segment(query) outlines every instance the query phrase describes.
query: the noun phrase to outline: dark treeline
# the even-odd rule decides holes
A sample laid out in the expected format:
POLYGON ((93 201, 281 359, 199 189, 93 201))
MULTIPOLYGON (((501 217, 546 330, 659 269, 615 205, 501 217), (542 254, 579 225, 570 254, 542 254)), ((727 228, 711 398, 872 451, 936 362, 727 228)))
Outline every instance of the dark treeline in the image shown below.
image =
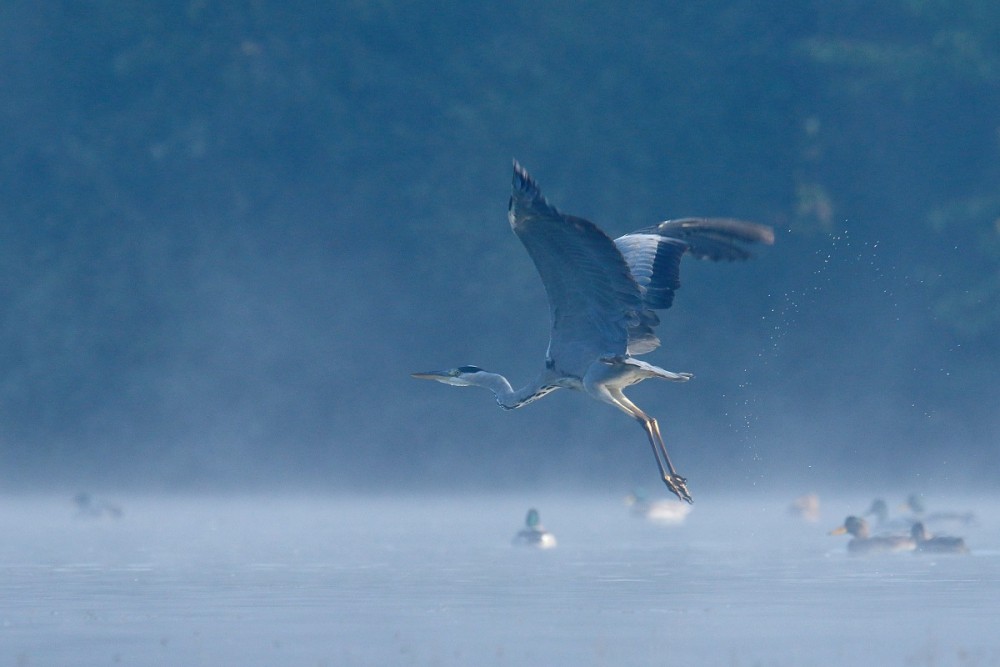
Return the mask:
POLYGON ((504 222, 511 156, 525 163, 557 207, 593 219, 615 236, 670 216, 735 215, 776 226, 779 242, 751 264, 721 267, 687 263, 676 307, 662 317, 664 347, 649 360, 699 377, 686 387, 642 386, 635 396, 668 425, 689 474, 754 480, 791 471, 819 484, 823 466, 843 473, 860 458, 868 470, 905 483, 972 475, 998 463, 1000 329, 1000 5, 986 0, 758 3, 741 0, 612 7, 598 3, 558 2, 480 7, 403 2, 13 2, 0 7, 0 143, 0 464, 7 483, 70 479, 112 484, 272 483, 277 478, 346 485, 407 485, 461 474, 493 484, 570 473, 642 478, 651 464, 637 429, 611 410, 557 395, 511 419, 485 397, 414 385, 408 372, 473 362, 527 381, 541 363, 547 329, 544 295, 530 262, 504 222))

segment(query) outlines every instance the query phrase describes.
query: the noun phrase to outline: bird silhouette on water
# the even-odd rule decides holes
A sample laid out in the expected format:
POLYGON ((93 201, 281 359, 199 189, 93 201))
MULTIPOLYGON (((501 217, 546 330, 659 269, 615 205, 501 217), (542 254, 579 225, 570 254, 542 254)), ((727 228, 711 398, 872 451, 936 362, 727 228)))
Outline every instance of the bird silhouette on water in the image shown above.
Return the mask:
POLYGON ((536 509, 532 508, 527 511, 525 522, 525 527, 516 534, 512 541, 515 546, 529 546, 543 549, 554 548, 557 544, 555 536, 544 528, 540 521, 540 515, 536 509))
POLYGON ((934 536, 929 533, 922 522, 918 521, 912 525, 911 534, 916 546, 916 553, 934 553, 941 554, 945 553, 960 554, 970 553, 963 538, 947 536, 934 536))
POLYGON ((916 548, 916 543, 911 535, 885 535, 871 536, 867 522, 862 518, 855 516, 848 516, 845 520, 844 524, 830 531, 830 535, 850 534, 852 537, 847 546, 848 551, 853 554, 873 554, 912 551, 916 548))

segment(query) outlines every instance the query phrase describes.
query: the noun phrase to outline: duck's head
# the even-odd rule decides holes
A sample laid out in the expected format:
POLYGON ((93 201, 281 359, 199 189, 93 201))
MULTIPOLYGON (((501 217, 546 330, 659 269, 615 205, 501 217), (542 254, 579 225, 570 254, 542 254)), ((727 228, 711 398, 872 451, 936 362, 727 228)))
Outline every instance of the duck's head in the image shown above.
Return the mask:
POLYGON ((539 527, 540 523, 540 518, 539 514, 537 510, 533 508, 528 510, 525 520, 525 525, 530 529, 535 529, 539 527))
POLYGON ((914 493, 909 495, 904 503, 901 507, 901 509, 909 511, 915 514, 922 514, 925 510, 924 498, 919 494, 914 493))
POLYGON ((648 495, 646 491, 643 487, 635 487, 626 497, 626 501, 629 505, 638 504, 645 504, 648 500, 648 495))
POLYGON ((917 542, 923 542, 931 538, 923 523, 918 521, 911 526, 911 537, 917 542))
POLYGON ((830 531, 829 535, 836 535, 849 534, 856 538, 866 539, 869 535, 867 523, 861 518, 854 516, 848 516, 845 520, 844 524, 830 531))
POLYGON ((872 501, 872 503, 869 509, 865 512, 863 516, 869 516, 874 515, 879 523, 884 523, 888 518, 888 514, 889 512, 887 504, 884 499, 878 498, 872 501))

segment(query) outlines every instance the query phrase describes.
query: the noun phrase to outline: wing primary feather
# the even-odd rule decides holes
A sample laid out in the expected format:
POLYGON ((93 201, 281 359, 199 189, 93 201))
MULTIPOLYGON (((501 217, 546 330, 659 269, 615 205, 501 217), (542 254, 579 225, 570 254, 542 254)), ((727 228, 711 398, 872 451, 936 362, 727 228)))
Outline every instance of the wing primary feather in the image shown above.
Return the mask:
POLYGON ((651 233, 683 241, 693 256, 700 259, 723 260, 745 260, 753 255, 741 245, 757 243, 767 245, 774 244, 774 231, 770 226, 728 218, 692 218, 668 220, 635 233, 651 233))
POLYGON ((626 260, 634 278, 642 291, 646 307, 654 309, 668 309, 672 304, 674 291, 680 287, 679 270, 681 258, 688 249, 687 244, 679 240, 652 233, 640 233, 636 232, 616 239, 615 243, 626 260))
POLYGON ((516 229, 518 222, 529 216, 556 217, 560 216, 559 211, 548 202, 541 193, 539 186, 519 162, 515 159, 513 163, 512 192, 509 202, 508 215, 510 223, 516 229))

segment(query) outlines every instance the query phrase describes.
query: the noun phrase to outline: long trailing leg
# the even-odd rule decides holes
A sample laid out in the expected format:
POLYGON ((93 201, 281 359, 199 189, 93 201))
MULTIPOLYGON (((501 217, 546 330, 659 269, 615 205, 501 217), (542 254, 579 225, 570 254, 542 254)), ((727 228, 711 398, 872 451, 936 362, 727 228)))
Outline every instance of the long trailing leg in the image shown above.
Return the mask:
POLYGON ((689 503, 694 503, 686 485, 686 479, 677 473, 671 462, 656 420, 645 413, 627 398, 619 389, 605 388, 614 405, 615 405, 638 421, 644 428, 654 453, 661 476, 667 487, 672 492, 680 499, 689 503))

